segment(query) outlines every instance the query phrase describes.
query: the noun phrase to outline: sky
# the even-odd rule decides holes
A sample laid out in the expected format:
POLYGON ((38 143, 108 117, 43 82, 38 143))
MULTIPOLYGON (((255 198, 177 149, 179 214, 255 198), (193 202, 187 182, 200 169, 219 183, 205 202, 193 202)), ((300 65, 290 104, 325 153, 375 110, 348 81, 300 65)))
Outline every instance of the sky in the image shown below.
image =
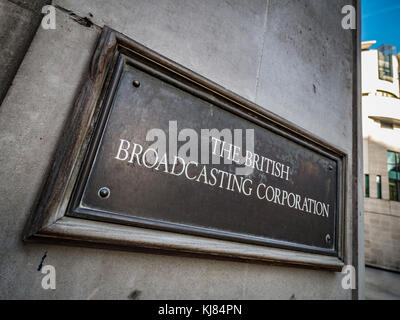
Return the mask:
POLYGON ((376 40, 378 43, 371 48, 375 48, 384 43, 396 46, 399 53, 400 51, 400 0, 362 0, 361 4, 362 8, 362 41, 376 40))

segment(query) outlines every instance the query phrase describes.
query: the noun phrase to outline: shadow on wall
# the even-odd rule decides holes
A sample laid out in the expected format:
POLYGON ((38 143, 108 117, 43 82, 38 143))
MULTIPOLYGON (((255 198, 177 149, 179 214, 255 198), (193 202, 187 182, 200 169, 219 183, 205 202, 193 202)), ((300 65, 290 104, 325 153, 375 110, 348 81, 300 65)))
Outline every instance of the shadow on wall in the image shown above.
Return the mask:
POLYGON ((365 298, 368 300, 400 300, 400 273, 386 271, 379 269, 368 267, 366 267, 365 278, 365 298))
POLYGON ((3 70, 0 74, 0 105, 5 97, 19 67, 24 58, 27 51, 40 24, 42 17, 41 11, 43 6, 51 3, 51 0, 23 1, 25 0, 5 0, 0 2, 0 21, 2 22, 0 28, 0 41, 2 45, 0 48, 0 70, 3 70))

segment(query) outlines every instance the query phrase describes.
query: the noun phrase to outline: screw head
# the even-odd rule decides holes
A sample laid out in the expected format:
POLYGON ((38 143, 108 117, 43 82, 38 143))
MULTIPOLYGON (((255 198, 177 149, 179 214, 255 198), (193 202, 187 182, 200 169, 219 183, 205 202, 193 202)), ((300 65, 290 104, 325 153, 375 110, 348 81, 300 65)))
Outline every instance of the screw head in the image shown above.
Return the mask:
POLYGON ((328 168, 330 171, 334 171, 332 170, 334 169, 332 165, 329 165, 328 168))
POLYGON ((330 244, 332 239, 331 240, 331 236, 328 234, 327 234, 325 239, 327 244, 330 244))
POLYGON ((109 198, 110 194, 111 193, 109 188, 105 187, 101 187, 103 188, 100 188, 98 192, 98 196, 103 199, 105 199, 109 198))
POLYGON ((138 80, 134 80, 132 83, 134 87, 138 88, 140 86, 140 82, 138 80))

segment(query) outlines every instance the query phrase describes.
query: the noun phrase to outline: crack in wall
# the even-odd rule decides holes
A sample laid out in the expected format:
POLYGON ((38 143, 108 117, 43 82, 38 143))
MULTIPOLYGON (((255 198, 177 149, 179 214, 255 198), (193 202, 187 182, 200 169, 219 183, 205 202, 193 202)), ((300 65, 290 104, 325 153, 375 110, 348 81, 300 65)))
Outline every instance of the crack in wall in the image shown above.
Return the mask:
POLYGON ((85 16, 79 15, 71 10, 62 7, 58 5, 54 5, 56 9, 66 14, 74 21, 85 27, 89 28, 93 26, 101 30, 103 28, 92 21, 93 15, 92 13, 88 13, 88 16, 85 16))
POLYGON ((269 7, 270 0, 267 0, 266 3, 266 8, 264 18, 264 22, 262 40, 262 44, 260 56, 259 58, 257 71, 255 89, 255 102, 257 102, 259 85, 259 81, 260 75, 264 52, 265 40, 267 28, 267 22, 269 7))
POLYGON ((41 271, 41 270, 43 266, 44 260, 46 259, 47 255, 47 250, 44 255, 41 259, 41 261, 38 267, 37 271, 41 271))

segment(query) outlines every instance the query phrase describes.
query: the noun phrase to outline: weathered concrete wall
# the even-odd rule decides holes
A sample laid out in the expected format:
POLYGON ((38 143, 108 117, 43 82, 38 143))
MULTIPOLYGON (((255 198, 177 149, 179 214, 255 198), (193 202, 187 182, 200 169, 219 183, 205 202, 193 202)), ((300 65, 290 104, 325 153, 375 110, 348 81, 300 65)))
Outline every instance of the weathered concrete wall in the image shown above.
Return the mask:
MULTIPOLYGON (((1 219, 0 298, 127 299, 134 291, 139 299, 153 298, 186 299, 272 299, 351 299, 351 291, 342 290, 340 273, 270 265, 151 253, 117 251, 43 244, 22 243, 21 235, 29 213, 38 194, 61 131, 88 66, 94 46, 104 23, 204 76, 278 114, 349 153, 348 191, 346 220, 352 222, 351 166, 353 126, 352 122, 354 54, 352 32, 341 29, 341 9, 348 1, 303 0, 299 1, 266 0, 192 1, 167 0, 162 2, 153 0, 123 1, 90 0, 86 1, 56 0, 55 4, 83 16, 93 15, 94 26, 86 27, 76 22, 62 9, 57 10, 57 30, 39 30, 0 109, 0 209, 1 219), (37 268, 45 251, 48 255, 44 263, 54 265, 57 271, 57 290, 47 291, 41 288, 42 275, 37 268)), ((353 228, 350 222, 347 229, 346 262, 352 263, 351 235, 353 228)))
POLYGON ((0 103, 2 102, 13 79, 17 71, 19 66, 22 61, 41 20, 41 8, 46 4, 52 2, 48 0, 25 1, 23 0, 0 0, 0 41, 1 45, 0 50, 0 68, 2 71, 0 74, 0 103))

